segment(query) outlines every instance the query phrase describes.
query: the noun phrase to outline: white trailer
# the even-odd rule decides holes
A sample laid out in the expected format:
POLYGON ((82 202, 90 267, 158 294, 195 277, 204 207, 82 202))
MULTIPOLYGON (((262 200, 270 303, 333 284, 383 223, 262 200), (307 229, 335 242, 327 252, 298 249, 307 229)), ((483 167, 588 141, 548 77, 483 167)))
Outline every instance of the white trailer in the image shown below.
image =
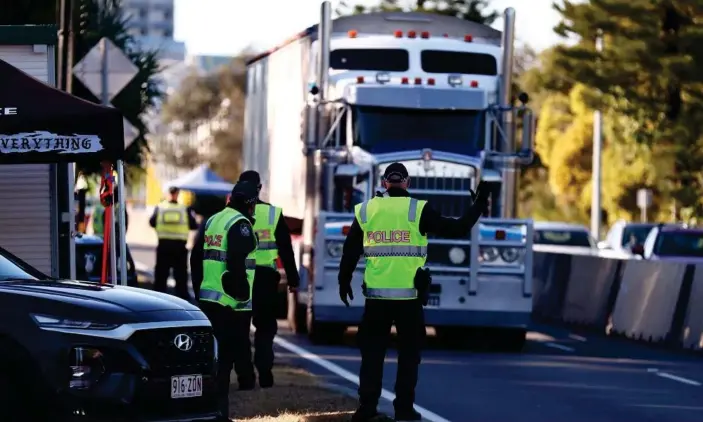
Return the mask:
MULTIPOLYGON (((532 221, 515 219, 515 185, 518 166, 532 161, 534 120, 522 93, 517 107, 511 97, 515 14, 512 8, 505 11, 505 32, 453 17, 419 13, 376 13, 341 17, 331 21, 329 2, 324 2, 321 23, 309 28, 280 46, 249 61, 248 68, 244 154, 244 168, 256 170, 262 175, 263 199, 281 207, 289 221, 297 221, 303 237, 301 271, 303 286, 290 312, 292 325, 307 329, 313 340, 329 340, 360 321, 364 301, 358 300, 348 309, 338 300, 337 274, 344 233, 353 220, 353 206, 372 197, 380 185, 380 177, 388 163, 402 161, 411 172, 412 196, 427 200, 446 215, 460 216, 469 202, 469 188, 475 188, 481 179, 493 187, 491 211, 472 232, 470 238, 455 240, 431 238, 427 264, 433 275, 431 304, 426 311, 426 321, 441 333, 455 333, 458 328, 491 327, 520 348, 530 319, 532 286, 532 221), (518 151, 515 140, 517 118, 522 120, 523 143, 518 151)), ((364 262, 360 262, 354 279, 358 291, 363 275, 364 262)))

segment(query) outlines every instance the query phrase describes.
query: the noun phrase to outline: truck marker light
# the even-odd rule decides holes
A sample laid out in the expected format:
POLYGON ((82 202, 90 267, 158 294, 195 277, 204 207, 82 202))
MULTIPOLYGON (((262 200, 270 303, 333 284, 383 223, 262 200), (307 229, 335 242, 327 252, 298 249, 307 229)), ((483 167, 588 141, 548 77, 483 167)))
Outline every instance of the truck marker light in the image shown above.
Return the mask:
POLYGON ((472 35, 468 34, 464 36, 464 41, 467 42, 472 42, 473 40, 473 39, 472 35))
POLYGON ((408 38, 415 39, 417 35, 416 31, 408 31, 408 38))
POLYGON ((422 79, 418 77, 417 76, 414 80, 415 85, 421 85, 422 83, 422 79))
POLYGON ((498 240, 505 240, 506 236, 506 232, 503 230, 496 230, 495 235, 495 239, 498 240))
POLYGON ((448 33, 444 33, 443 36, 445 38, 449 38, 449 34, 448 33))
POLYGON ((431 86, 434 86, 435 84, 435 80, 434 78, 430 78, 427 80, 427 84, 431 86))
POLYGON ((479 86, 478 81, 473 80, 472 82, 471 80, 471 87, 473 88, 477 88, 479 86))
POLYGON ((401 82, 401 84, 407 85, 409 82, 409 81, 408 77, 402 77, 401 82))
POLYGON ((402 38, 403 34, 403 32, 399 30, 396 30, 394 33, 395 38, 402 38))
POLYGON ((359 33, 355 30, 349 30, 348 33, 348 37, 351 38, 356 38, 358 34, 359 33))
POLYGON ((362 76, 358 76, 357 79, 357 83, 364 83, 364 77, 362 76))
POLYGON ((425 39, 429 39, 430 37, 430 33, 428 31, 425 31, 421 32, 421 38, 425 39))

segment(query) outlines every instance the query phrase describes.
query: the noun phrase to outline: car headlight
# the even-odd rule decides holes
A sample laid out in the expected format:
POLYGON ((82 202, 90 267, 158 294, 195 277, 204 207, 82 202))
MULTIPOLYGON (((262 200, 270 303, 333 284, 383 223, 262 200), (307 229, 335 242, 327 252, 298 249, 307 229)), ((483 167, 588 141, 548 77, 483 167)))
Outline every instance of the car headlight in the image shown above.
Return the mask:
POLYGON ((502 248, 500 252, 501 257, 505 263, 513 263, 519 259, 521 255, 520 250, 516 248, 502 248))
POLYGON ((449 250, 449 258, 452 263, 456 265, 462 264, 465 261, 466 257, 466 253, 463 248, 458 247, 454 247, 449 250))
POLYGON ((481 248, 481 255, 482 261, 487 262, 491 262, 497 260, 500 254, 497 248, 493 247, 484 247, 486 248, 481 248))
POLYGON ((31 316, 38 326, 42 328, 64 329, 83 330, 112 330, 119 327, 121 324, 108 324, 89 321, 66 319, 53 317, 42 315, 32 314, 31 316))
POLYGON ((70 377, 69 382, 69 388, 78 390, 89 389, 99 381, 101 376, 105 373, 105 367, 103 359, 103 353, 98 349, 87 347, 76 347, 71 350, 69 358, 70 377))
POLYGON ((335 258, 341 257, 343 249, 343 244, 342 242, 334 241, 328 241, 326 247, 327 245, 327 251, 329 256, 335 258))

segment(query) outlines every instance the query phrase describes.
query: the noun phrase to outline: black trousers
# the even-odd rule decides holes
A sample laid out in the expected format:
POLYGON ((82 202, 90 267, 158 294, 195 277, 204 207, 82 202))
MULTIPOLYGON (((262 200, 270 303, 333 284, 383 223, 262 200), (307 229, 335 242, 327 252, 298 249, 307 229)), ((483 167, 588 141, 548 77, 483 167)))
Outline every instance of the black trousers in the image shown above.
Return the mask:
POLYGON ((254 370, 252 362, 250 336, 251 311, 237 311, 214 302, 200 301, 200 307, 212 324, 215 336, 218 342, 218 371, 217 378, 218 402, 220 410, 225 416, 229 416, 229 392, 231 371, 234 367, 240 387, 245 386, 253 387, 255 380, 254 370))
POLYGON ((186 248, 186 242, 182 241, 168 240, 160 240, 156 252, 156 264, 154 274, 154 290, 161 292, 167 292, 167 281, 172 269, 176 285, 176 295, 181 298, 186 300, 190 300, 188 288, 188 252, 186 248))
POLYGON ((415 397, 415 390, 418 378, 418 368, 421 361, 421 350, 424 345, 426 336, 423 305, 419 300, 393 300, 367 299, 361 324, 357 335, 362 357, 360 373, 359 397, 361 407, 376 408, 381 394, 384 362, 392 325, 396 326, 398 341, 398 365, 395 386, 396 398, 393 403, 396 411, 412 408, 415 397))
POLYGON ((280 278, 277 270, 265 267, 257 267, 256 271, 252 297, 253 317, 253 324, 256 329, 254 340, 255 349, 254 362, 260 378, 270 378, 274 360, 273 344, 273 340, 277 332, 277 322, 276 315, 278 286, 280 278))

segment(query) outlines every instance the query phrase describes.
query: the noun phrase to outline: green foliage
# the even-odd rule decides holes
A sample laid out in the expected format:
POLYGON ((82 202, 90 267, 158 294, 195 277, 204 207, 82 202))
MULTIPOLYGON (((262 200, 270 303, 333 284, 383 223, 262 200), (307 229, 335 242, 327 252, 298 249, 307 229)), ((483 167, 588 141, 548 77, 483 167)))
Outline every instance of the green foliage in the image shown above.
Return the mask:
POLYGON ((663 210, 671 207, 692 209, 693 214, 703 213, 703 182, 703 30, 698 23, 703 19, 703 5, 700 1, 686 0, 593 0, 579 4, 567 0, 555 7, 562 15, 562 21, 555 29, 559 34, 578 37, 580 41, 572 46, 560 46, 554 50, 554 72, 566 83, 583 83, 604 93, 595 103, 626 123, 624 129, 628 136, 617 143, 627 149, 623 153, 637 148, 630 143, 639 143, 645 146, 646 150, 638 150, 638 155, 650 155, 649 169, 635 175, 651 181, 640 180, 633 184, 620 183, 623 192, 630 192, 629 199, 621 204, 625 213, 630 211, 631 191, 648 184, 655 190, 657 206, 663 210), (605 44, 602 52, 597 51, 595 43, 600 30, 605 44))
POLYGON ((454 16, 462 19, 491 25, 499 16, 499 12, 494 11, 487 12, 489 2, 488 0, 414 0, 406 3, 398 0, 381 0, 378 5, 370 7, 357 4, 351 4, 344 0, 342 0, 339 7, 336 12, 340 15, 355 14, 385 11, 415 11, 440 14, 450 16, 454 16))
MULTIPOLYGON (((162 70, 157 60, 158 51, 143 51, 137 48, 135 41, 127 31, 128 21, 121 8, 121 0, 77 0, 74 12, 74 22, 76 26, 75 48, 74 59, 77 64, 99 41, 103 37, 107 37, 118 47, 122 49, 139 70, 135 77, 111 102, 139 131, 139 135, 132 145, 127 149, 125 163, 129 166, 142 168, 144 159, 144 155, 149 149, 147 139, 148 129, 142 116, 149 109, 156 106, 164 95, 163 89, 156 77, 162 70), (101 10, 100 5, 104 6, 101 10)), ((74 78, 73 83, 73 94, 85 99, 98 103, 99 101, 81 82, 74 78)), ((99 163, 83 161, 77 164, 85 173, 93 173, 99 171, 99 163)))
POLYGON ((222 177, 230 181, 236 181, 241 171, 241 159, 243 136, 246 82, 245 63, 251 53, 246 51, 243 55, 235 58, 228 66, 224 66, 209 74, 200 75, 195 72, 186 77, 178 91, 169 97, 163 107, 163 117, 165 122, 171 125, 177 133, 186 134, 205 124, 219 123, 212 127, 210 139, 214 152, 208 156, 203 156, 191 148, 174 142, 162 142, 157 152, 158 158, 176 167, 191 168, 198 164, 206 162, 222 177))

